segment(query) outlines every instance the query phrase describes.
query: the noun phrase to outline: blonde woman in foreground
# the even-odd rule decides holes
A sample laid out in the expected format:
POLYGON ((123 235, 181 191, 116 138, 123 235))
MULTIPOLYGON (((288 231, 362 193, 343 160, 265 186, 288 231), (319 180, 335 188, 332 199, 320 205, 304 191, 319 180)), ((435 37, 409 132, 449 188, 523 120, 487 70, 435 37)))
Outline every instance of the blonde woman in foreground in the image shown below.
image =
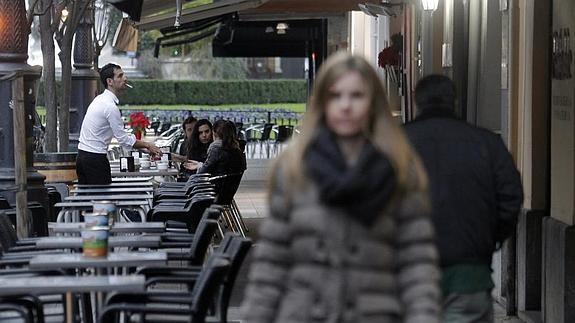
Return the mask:
POLYGON ((439 274, 436 249, 433 242, 433 229, 428 215, 429 209, 425 174, 417 157, 409 145, 403 131, 391 115, 384 96, 384 90, 376 73, 365 59, 344 53, 336 53, 324 63, 318 74, 303 125, 302 134, 295 139, 279 158, 272 174, 269 199, 271 213, 260 229, 260 239, 256 245, 242 312, 246 323, 348 322, 352 323, 387 322, 431 323, 438 322, 440 305, 439 274))

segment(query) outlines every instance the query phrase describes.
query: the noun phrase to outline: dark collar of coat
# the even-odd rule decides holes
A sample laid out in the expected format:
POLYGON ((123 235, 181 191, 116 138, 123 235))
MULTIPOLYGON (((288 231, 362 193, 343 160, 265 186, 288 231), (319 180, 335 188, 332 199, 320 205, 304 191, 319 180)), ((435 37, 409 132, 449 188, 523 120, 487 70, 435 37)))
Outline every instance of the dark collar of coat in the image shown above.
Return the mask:
POLYGON ((423 111, 412 121, 414 122, 426 120, 433 118, 447 118, 452 119, 461 120, 455 113, 452 109, 444 107, 427 107, 421 110, 423 111))

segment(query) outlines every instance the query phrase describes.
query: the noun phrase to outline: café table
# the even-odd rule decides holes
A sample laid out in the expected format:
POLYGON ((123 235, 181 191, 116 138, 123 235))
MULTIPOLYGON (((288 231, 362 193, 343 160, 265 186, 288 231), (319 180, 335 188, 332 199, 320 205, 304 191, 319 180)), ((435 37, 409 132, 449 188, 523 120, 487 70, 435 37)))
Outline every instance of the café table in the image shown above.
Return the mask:
MULTIPOLYGON (((164 233, 166 228, 165 223, 161 222, 118 222, 113 224, 110 230, 110 234, 133 233, 164 233)), ((83 228, 84 224, 79 222, 73 223, 63 223, 49 222, 48 225, 49 231, 55 233, 75 233, 79 234, 83 228)))
POLYGON ((115 187, 93 188, 75 188, 69 191, 71 195, 90 194, 112 194, 121 193, 119 194, 130 193, 134 194, 141 193, 147 195, 147 193, 153 193, 154 188, 150 186, 148 187, 115 187))
POLYGON ((119 169, 112 168, 112 172, 111 173, 112 177, 130 177, 153 176, 169 176, 173 177, 177 176, 179 171, 175 168, 169 168, 165 170, 159 170, 155 168, 146 169, 142 169, 137 171, 131 172, 120 172, 119 169))
POLYGON ((68 323, 74 322, 74 315, 72 303, 72 293, 88 293, 93 292, 100 293, 114 292, 141 292, 145 291, 145 276, 141 275, 130 275, 126 276, 44 276, 24 277, 20 278, 16 277, 0 277, 0 296, 5 297, 18 297, 28 295, 45 295, 66 294, 65 320, 68 323))
MULTIPOLYGON (((157 248, 161 245, 161 240, 160 236, 144 235, 136 235, 132 236, 111 236, 108 240, 108 247, 115 248, 122 247, 145 248, 157 248)), ((82 247, 82 237, 42 237, 35 241, 35 246, 40 249, 78 249, 82 247)))
POLYGON ((148 200, 153 198, 153 196, 148 194, 108 194, 104 195, 89 195, 73 196, 69 196, 64 199, 67 201, 82 201, 103 200, 121 201, 132 200, 140 200, 144 199, 148 200))
POLYGON ((108 253, 107 257, 87 257, 80 253, 67 253, 33 256, 29 262, 29 268, 37 270, 40 269, 50 270, 57 269, 77 269, 100 268, 125 268, 142 266, 147 265, 165 265, 167 261, 167 253, 163 251, 143 252, 133 252, 121 251, 108 253))
MULTIPOLYGON (((112 178, 112 183, 116 183, 133 182, 148 182, 153 180, 153 176, 142 176, 138 177, 136 176, 134 177, 116 177, 112 178)), ((83 185, 91 185, 89 184, 78 184, 78 180, 74 180, 73 182, 74 184, 83 185)))
POLYGON ((153 183, 150 181, 147 182, 113 182, 109 184, 75 184, 74 183, 73 188, 77 189, 94 188, 105 188, 126 187, 137 187, 135 188, 144 187, 153 187, 153 183))
POLYGON ((148 182, 153 180, 153 177, 151 176, 143 176, 137 177, 139 176, 136 176, 132 177, 118 177, 112 178, 112 183, 125 182, 148 182))
MULTIPOLYGON (((97 275, 102 275, 106 269, 111 270, 126 268, 131 268, 141 266, 159 266, 167 264, 167 254, 165 251, 143 252, 136 252, 120 251, 118 252, 111 252, 105 257, 87 257, 80 253, 64 253, 33 256, 29 262, 29 268, 35 270, 41 269, 46 270, 72 269, 81 271, 94 268, 97 275)), ((101 293, 97 293, 96 302, 96 311, 99 307, 102 302, 103 296, 101 293)))

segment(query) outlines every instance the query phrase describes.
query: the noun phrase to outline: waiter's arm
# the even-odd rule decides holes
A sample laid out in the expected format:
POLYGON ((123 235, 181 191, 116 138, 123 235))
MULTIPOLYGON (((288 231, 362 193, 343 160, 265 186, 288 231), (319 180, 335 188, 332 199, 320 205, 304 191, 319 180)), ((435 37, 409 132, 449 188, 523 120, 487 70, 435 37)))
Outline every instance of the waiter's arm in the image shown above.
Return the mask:
POLYGON ((162 154, 161 150, 156 146, 152 143, 140 140, 137 140, 133 134, 128 134, 124 129, 123 123, 121 117, 120 111, 114 105, 114 108, 111 108, 106 111, 106 115, 115 138, 117 139, 120 145, 137 149, 146 149, 149 153, 154 155, 161 156, 162 154))
POLYGON ((155 155, 161 156, 162 155, 162 151, 156 146, 153 143, 141 140, 136 140, 135 144, 134 142, 133 148, 138 149, 146 149, 150 154, 155 155))

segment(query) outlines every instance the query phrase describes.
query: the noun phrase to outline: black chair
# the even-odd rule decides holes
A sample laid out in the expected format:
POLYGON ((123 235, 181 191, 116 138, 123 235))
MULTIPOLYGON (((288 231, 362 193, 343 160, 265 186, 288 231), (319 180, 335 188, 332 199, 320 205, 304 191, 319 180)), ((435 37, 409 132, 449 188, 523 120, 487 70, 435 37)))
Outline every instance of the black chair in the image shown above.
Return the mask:
MULTIPOLYGON (((140 315, 140 322, 145 322, 148 315, 160 315, 162 321, 168 321, 167 315, 181 315, 187 318, 187 322, 198 323, 204 323, 209 309, 213 302, 213 300, 221 285, 230 267, 230 262, 224 257, 217 255, 209 258, 199 275, 186 303, 188 306, 185 308, 178 308, 159 306, 154 306, 151 304, 131 303, 125 302, 106 305, 101 312, 99 322, 104 323, 119 322, 120 317, 119 313, 125 313, 129 316, 134 315, 140 315)), ((133 294, 131 298, 136 299, 139 294, 133 294)), ((130 317, 126 321, 131 321, 130 317)))
POLYGON ((190 233, 194 232, 206 208, 213 204, 215 200, 213 196, 196 196, 189 201, 189 205, 183 207, 179 206, 169 207, 164 208, 158 207, 154 208, 151 214, 151 221, 165 222, 169 220, 185 223, 190 233))
POLYGON ((168 252, 167 254, 168 260, 176 260, 188 262, 188 265, 193 266, 201 265, 204 260, 211 242, 216 232, 218 225, 217 221, 209 219, 199 222, 197 229, 194 234, 191 244, 187 241, 182 244, 177 244, 173 241, 169 242, 162 242, 161 247, 170 247, 168 248, 180 247, 188 245, 190 246, 188 250, 183 252, 168 252))
POLYGON ((57 214, 61 211, 61 207, 55 207, 55 204, 62 202, 62 197, 60 193, 55 187, 51 186, 46 186, 48 194, 48 201, 49 205, 48 220, 50 222, 56 222, 57 218, 57 214))
POLYGON ((261 132, 261 137, 259 138, 260 154, 261 156, 263 149, 263 147, 265 144, 266 158, 270 157, 270 145, 271 134, 275 124, 271 123, 265 123, 261 132))
POLYGON ((150 123, 150 128, 154 130, 154 134, 156 137, 159 133, 158 128, 159 130, 160 125, 160 121, 154 121, 150 123))
POLYGON ((160 134, 170 129, 171 125, 171 123, 167 122, 162 122, 159 130, 159 134, 160 134))
MULTIPOLYGON (((181 247, 186 248, 190 248, 196 236, 196 232, 189 233, 186 228, 186 233, 179 230, 172 231, 168 231, 165 233, 160 235, 163 246, 168 247, 173 247, 177 248, 181 247), (175 244, 168 244, 173 243, 175 244)), ((218 208, 214 205, 213 205, 206 209, 199 222, 198 226, 203 222, 207 220, 219 221, 222 213, 222 210, 218 208)), ((218 228, 220 232, 220 236, 223 237, 223 233, 218 224, 218 228)))
POLYGON ((1 197, 0 198, 0 209, 10 209, 12 208, 9 203, 5 198, 1 197))
POLYGON ((223 218, 227 227, 232 231, 240 233, 245 238, 248 231, 248 229, 244 222, 238 207, 235 202, 234 197, 240 185, 243 174, 243 172, 239 173, 236 173, 217 176, 210 179, 216 185, 217 195, 215 202, 215 204, 221 205, 224 209, 223 212, 223 218))
POLYGON ((277 129, 277 134, 274 142, 273 149, 274 147, 273 152, 275 156, 278 152, 278 150, 281 150, 283 144, 284 144, 292 137, 294 130, 294 126, 292 125, 280 125, 277 129))
MULTIPOLYGON (((241 237, 234 233, 227 233, 219 247, 210 257, 221 255, 226 257, 230 262, 230 267, 226 276, 223 281, 215 300, 215 314, 219 322, 223 323, 227 322, 227 312, 234 285, 242 265, 251 247, 252 243, 250 239, 241 237)), ((147 286, 151 286, 159 283, 178 284, 182 283, 188 285, 191 291, 203 267, 144 267, 137 272, 138 274, 145 275, 147 286)), ((147 302, 152 300, 157 303, 186 304, 189 297, 188 292, 171 292, 152 290, 144 294, 140 294, 137 303, 147 302)), ((132 294, 116 294, 108 299, 108 303, 135 302, 132 294)))
POLYGON ((36 322, 33 307, 18 300, 8 299, 4 299, 0 298, 0 313, 2 313, 5 315, 11 315, 9 316, 4 316, 3 319, 8 321, 13 320, 18 321, 16 322, 32 323, 36 322), (16 320, 21 318, 21 321, 16 320))
MULTIPOLYGON (((44 206, 37 202, 28 202, 27 208, 30 213, 31 217, 31 230, 30 235, 33 237, 48 236, 48 213, 44 206)), ((16 209, 9 209, 3 210, 4 214, 9 217, 12 223, 16 226, 16 216, 17 214, 16 209)))

